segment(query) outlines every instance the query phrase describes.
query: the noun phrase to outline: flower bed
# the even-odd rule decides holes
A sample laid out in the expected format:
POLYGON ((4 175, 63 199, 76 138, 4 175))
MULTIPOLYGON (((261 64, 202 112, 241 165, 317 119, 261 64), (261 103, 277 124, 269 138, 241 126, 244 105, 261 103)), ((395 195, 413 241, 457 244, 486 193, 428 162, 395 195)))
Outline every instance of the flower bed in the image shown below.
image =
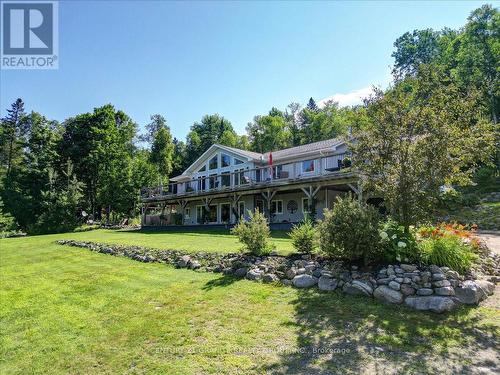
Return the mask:
POLYGON ((176 267, 208 272, 216 272, 256 281, 275 282, 300 288, 317 287, 322 291, 329 292, 337 289, 349 294, 373 297, 383 302, 397 304, 405 303, 409 307, 419 310, 427 310, 439 313, 451 310, 461 304, 477 304, 492 294, 500 275, 500 258, 492 254, 489 258, 494 265, 494 274, 487 280, 472 272, 467 275, 462 275, 446 267, 431 266, 425 267, 409 264, 390 265, 361 270, 356 266, 347 267, 342 261, 334 261, 317 256, 296 254, 288 257, 274 255, 258 256, 240 253, 236 254, 196 253, 187 254, 181 251, 150 249, 138 246, 110 245, 70 240, 59 240, 57 244, 86 248, 97 252, 126 257, 143 262, 156 262, 169 264, 176 267))

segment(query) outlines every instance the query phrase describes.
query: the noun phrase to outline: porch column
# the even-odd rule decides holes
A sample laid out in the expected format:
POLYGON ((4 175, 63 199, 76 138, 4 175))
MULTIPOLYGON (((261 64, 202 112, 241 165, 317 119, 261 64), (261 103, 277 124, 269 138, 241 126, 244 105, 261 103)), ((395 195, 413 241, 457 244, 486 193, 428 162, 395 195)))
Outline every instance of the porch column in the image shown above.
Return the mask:
POLYGON ((239 201, 242 196, 241 194, 233 193, 234 194, 230 196, 231 214, 232 212, 231 219, 231 224, 235 224, 240 219, 238 214, 237 207, 239 201))
POLYGON ((187 200, 178 200, 177 202, 181 209, 181 216, 182 214, 181 225, 185 224, 184 223, 185 216, 184 218, 185 213, 185 209, 187 205, 187 200))
POLYGON ((354 192, 357 196, 359 201, 362 202, 363 200, 363 187, 361 181, 358 181, 356 186, 352 184, 348 184, 348 185, 354 192))
POLYGON ((270 223, 271 218, 271 214, 270 212, 271 206, 271 202, 276 193, 276 191, 272 191, 269 189, 268 188, 266 192, 261 192, 262 197, 263 197, 266 202, 266 210, 264 210, 268 212, 264 212, 265 215, 268 219, 270 223))
POLYGON ((321 187, 322 186, 313 187, 315 186, 311 185, 306 189, 307 188, 303 187, 301 189, 309 200, 309 211, 312 212, 315 208, 314 199, 321 187))

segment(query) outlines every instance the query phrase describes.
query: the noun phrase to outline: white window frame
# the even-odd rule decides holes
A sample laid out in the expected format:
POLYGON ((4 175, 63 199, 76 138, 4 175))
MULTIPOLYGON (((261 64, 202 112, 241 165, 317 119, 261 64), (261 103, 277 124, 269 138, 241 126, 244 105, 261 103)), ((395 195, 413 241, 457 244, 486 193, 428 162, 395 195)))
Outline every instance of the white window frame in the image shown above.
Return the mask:
POLYGON ((282 215, 283 213, 283 200, 272 200, 271 203, 271 213, 275 215, 282 215), (275 202, 276 206, 276 210, 274 213, 272 207, 275 202), (278 202, 281 202, 281 211, 278 210, 279 206, 278 202))
POLYGON ((309 198, 305 197, 303 197, 302 200, 302 212, 305 213, 310 213, 309 207, 310 205, 309 198), (304 204, 305 200, 307 203, 308 204, 304 204))
POLYGON ((219 169, 220 161, 219 154, 217 154, 215 155, 209 159, 208 158, 207 166, 208 166, 207 170, 210 171, 218 170, 219 169), (213 159, 216 159, 217 165, 215 168, 210 168, 210 164, 213 159))
POLYGON ((232 157, 229 155, 225 153, 221 153, 220 156, 220 168, 227 168, 231 166, 232 164, 232 157), (228 159, 229 160, 228 165, 224 166, 223 164, 222 166, 222 161, 224 156, 226 156, 228 159))
POLYGON ((303 174, 311 174, 315 172, 316 168, 316 166, 315 159, 306 159, 308 160, 303 160, 299 163, 301 163, 301 170, 303 174), (306 171, 304 168, 304 164, 305 162, 309 162, 312 161, 313 169, 310 171, 306 171))

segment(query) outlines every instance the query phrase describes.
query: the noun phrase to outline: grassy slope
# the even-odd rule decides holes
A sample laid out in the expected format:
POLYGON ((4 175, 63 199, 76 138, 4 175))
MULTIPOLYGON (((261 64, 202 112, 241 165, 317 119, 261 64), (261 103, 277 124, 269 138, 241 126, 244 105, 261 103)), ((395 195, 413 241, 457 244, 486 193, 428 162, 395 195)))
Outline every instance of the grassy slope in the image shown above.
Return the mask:
MULTIPOLYGON (((384 368, 398 372, 434 373, 436 365, 446 372, 464 373, 479 359, 482 366, 490 366, 482 354, 493 350, 498 333, 499 312, 492 308, 462 309, 451 315, 439 316, 411 311, 401 306, 386 306, 362 297, 351 297, 336 293, 323 294, 313 290, 300 291, 292 288, 261 284, 220 275, 178 270, 159 264, 146 264, 80 249, 55 245, 53 240, 76 235, 65 234, 0 240, 0 373, 4 374, 167 373, 189 374, 194 373, 360 373, 368 370, 385 372, 384 368), (331 348, 349 352, 324 355, 311 355, 310 348, 331 348), (302 354, 276 351, 280 347, 291 349, 306 348, 302 354), (240 353, 233 348, 243 348, 240 353)), ((85 233, 87 239, 101 242, 110 238, 111 234, 105 231, 85 233)))

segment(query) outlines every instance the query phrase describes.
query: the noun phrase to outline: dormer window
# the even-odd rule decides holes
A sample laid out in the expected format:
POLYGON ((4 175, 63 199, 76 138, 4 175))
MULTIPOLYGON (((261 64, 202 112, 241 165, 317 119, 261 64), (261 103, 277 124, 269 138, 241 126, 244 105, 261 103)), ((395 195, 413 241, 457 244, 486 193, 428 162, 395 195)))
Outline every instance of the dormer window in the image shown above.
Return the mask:
POLYGON ((216 154, 211 160, 210 158, 209 164, 209 168, 210 170, 217 169, 218 167, 218 158, 216 154))
POLYGON ((221 154, 221 167, 226 167, 230 166, 230 156, 225 154, 221 154))

